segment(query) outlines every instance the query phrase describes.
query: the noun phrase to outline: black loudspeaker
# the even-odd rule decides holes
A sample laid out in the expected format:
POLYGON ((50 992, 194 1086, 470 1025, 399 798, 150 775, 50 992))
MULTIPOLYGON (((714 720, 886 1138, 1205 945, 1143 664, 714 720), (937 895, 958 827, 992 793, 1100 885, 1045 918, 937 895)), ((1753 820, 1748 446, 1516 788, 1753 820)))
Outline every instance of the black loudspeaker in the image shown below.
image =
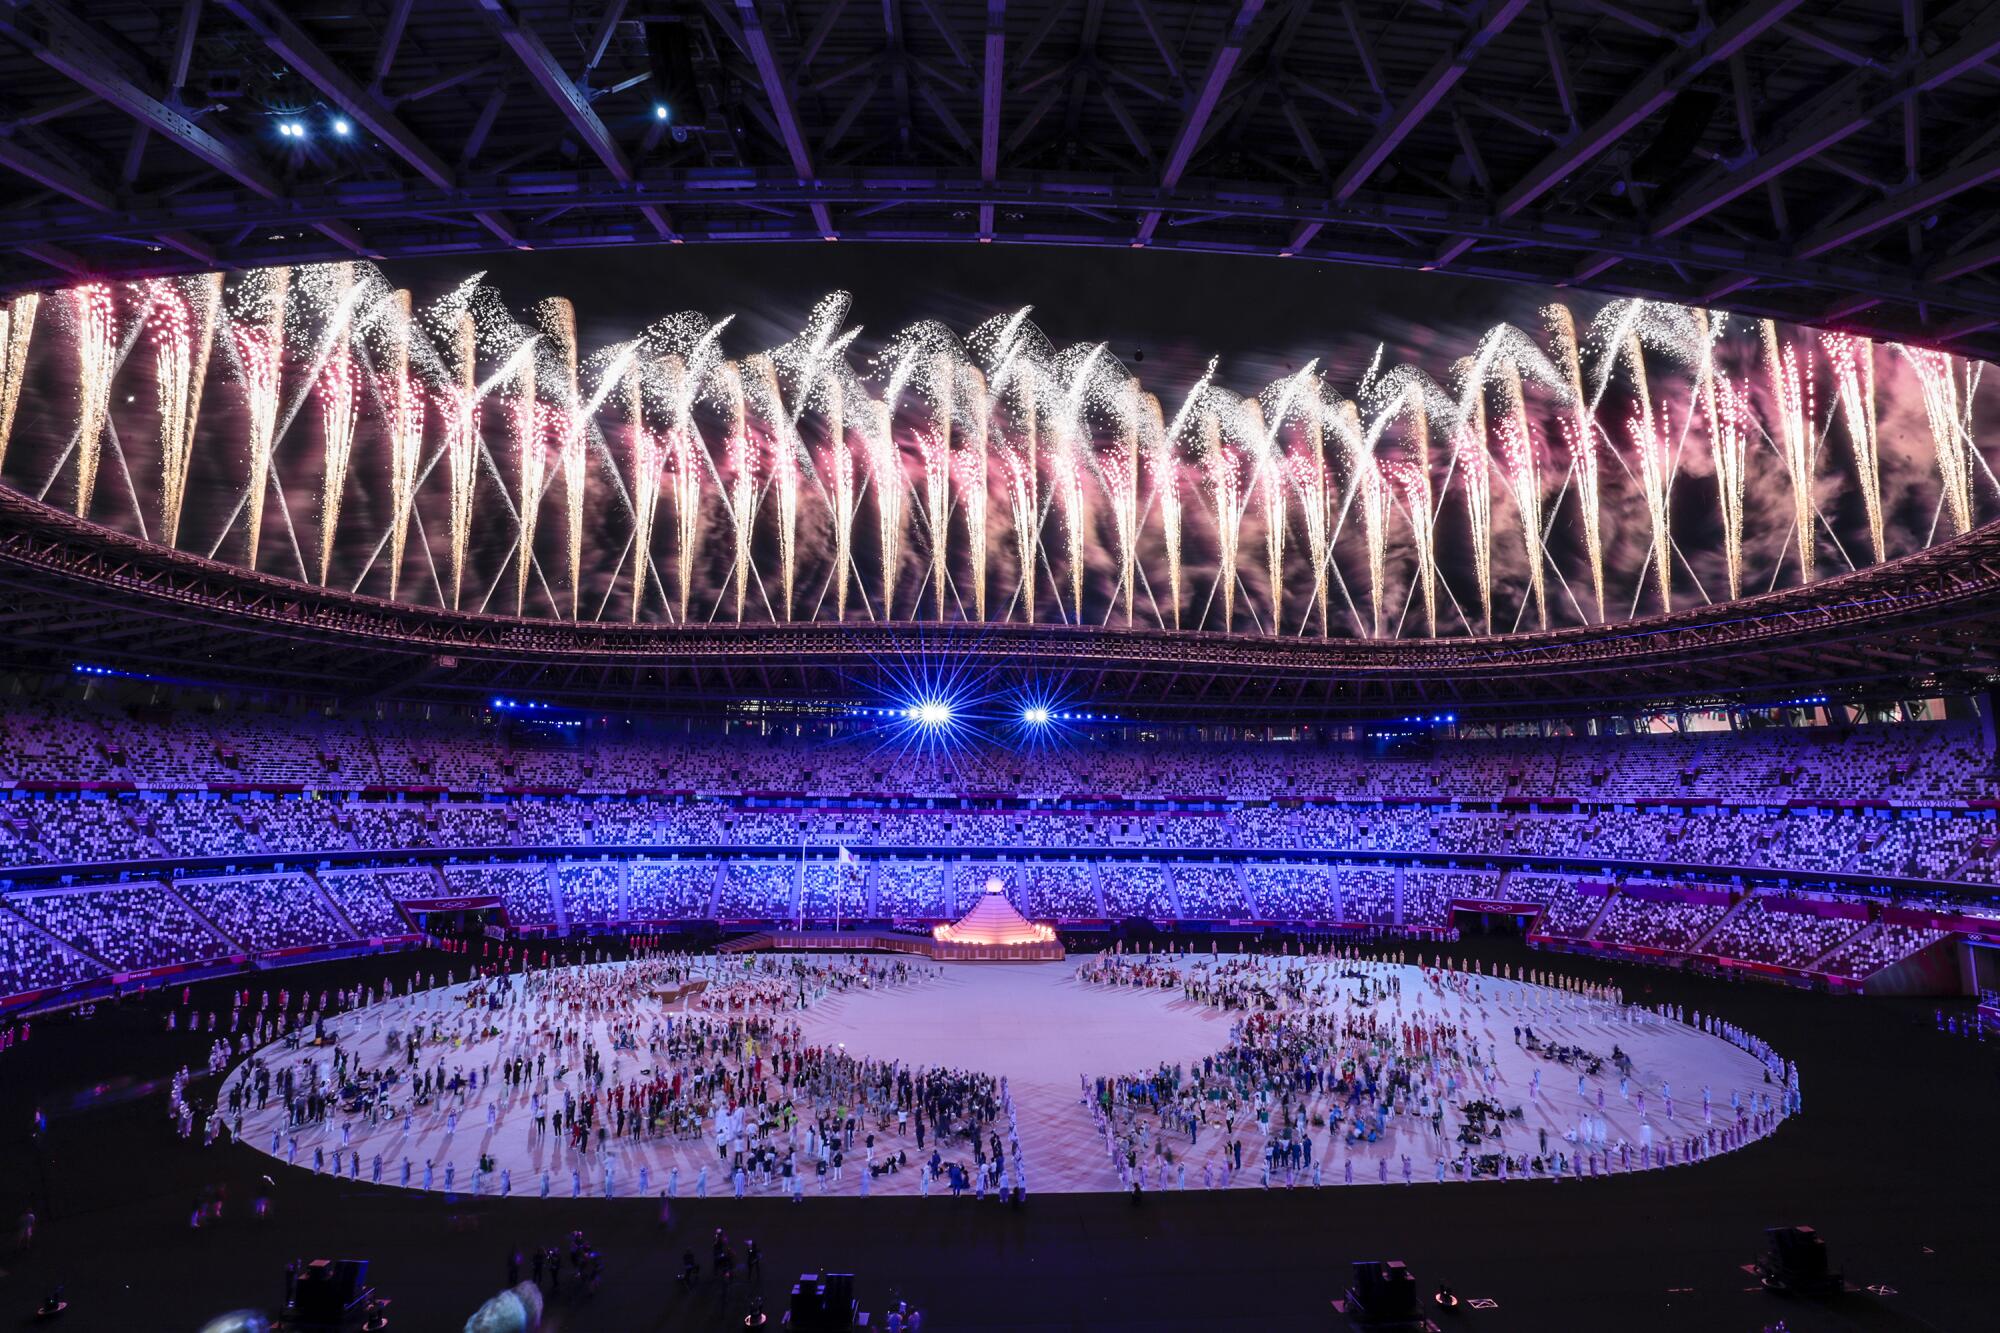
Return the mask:
POLYGON ((1356 1322, 1370 1326, 1389 1326, 1412 1323, 1418 1319, 1418 1297, 1414 1278, 1402 1261, 1357 1261, 1352 1265, 1353 1283, 1347 1296, 1354 1307, 1350 1313, 1356 1322))
POLYGON ((1773 1290, 1809 1295, 1829 1294, 1842 1288, 1842 1276, 1831 1269, 1826 1244, 1813 1227, 1801 1225, 1766 1229, 1770 1249, 1756 1268, 1765 1286, 1773 1290))
POLYGON ((291 1312, 302 1327, 338 1327, 362 1294, 368 1261, 316 1259, 307 1263, 299 1270, 291 1312))
POLYGON ((800 1333, 844 1333, 852 1326, 854 1306, 852 1273, 802 1273, 791 1290, 790 1327, 800 1333))

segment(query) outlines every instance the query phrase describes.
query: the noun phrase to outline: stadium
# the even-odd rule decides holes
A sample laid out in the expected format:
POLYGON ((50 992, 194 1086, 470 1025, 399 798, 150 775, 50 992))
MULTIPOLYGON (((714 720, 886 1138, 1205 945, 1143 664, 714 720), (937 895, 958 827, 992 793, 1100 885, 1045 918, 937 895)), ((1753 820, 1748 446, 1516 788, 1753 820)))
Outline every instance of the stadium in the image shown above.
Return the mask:
POLYGON ((1990 94, 2000 26, 1980 5, 1175 3, 373 0, 342 7, 238 0, 20 1, 0 15, 10 201, 0 211, 0 1200, 0 1321, 94 1329, 266 1330, 1979 1328, 1991 1320, 1993 1047, 2000 999, 2000 483, 1995 475, 1990 94))

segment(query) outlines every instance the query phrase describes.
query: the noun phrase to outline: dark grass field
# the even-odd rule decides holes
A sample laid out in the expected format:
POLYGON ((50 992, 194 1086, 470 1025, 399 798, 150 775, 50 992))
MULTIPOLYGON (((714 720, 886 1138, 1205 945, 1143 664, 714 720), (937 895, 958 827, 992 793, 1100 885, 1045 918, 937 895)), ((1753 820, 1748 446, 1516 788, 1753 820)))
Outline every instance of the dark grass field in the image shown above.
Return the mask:
MULTIPOLYGON (((567 1282, 544 1327, 629 1333, 738 1328, 752 1290, 779 1310, 800 1270, 853 1271, 863 1306, 879 1312, 895 1292, 922 1306, 930 1330, 1311 1330, 1341 1326, 1331 1309, 1354 1259, 1403 1258, 1426 1293, 1438 1282, 1498 1304, 1441 1321, 1471 1330, 1759 1330, 1783 1318, 1791 1331, 2000 1328, 1999 1040, 1985 1045, 1936 1033, 1928 1001, 1849 1000, 1534 954, 1512 941, 1459 945, 1459 956, 1545 965, 1597 980, 1616 976, 1632 997, 1676 1000, 1748 1025, 1800 1063, 1806 1111, 1767 1140, 1701 1165, 1592 1182, 1520 1182, 1152 1196, 1032 1195, 1023 1209, 966 1200, 679 1201, 668 1228, 648 1200, 451 1199, 312 1177, 243 1147, 203 1150, 178 1140, 165 1117, 165 1080, 178 1064, 201 1065, 208 1039, 163 1034, 164 995, 100 1006, 92 1018, 51 1018, 0 1059, 0 1329, 31 1326, 34 1306, 61 1282, 73 1307, 56 1328, 182 1332, 232 1307, 279 1308, 287 1259, 366 1257, 370 1281, 393 1300, 393 1330, 453 1330, 504 1282, 509 1252, 561 1244, 579 1227, 605 1257, 602 1289, 584 1298, 567 1282), (1761 1252, 1766 1225, 1813 1223, 1853 1285, 1883 1287, 1814 1306, 1767 1296, 1741 1267, 1761 1252), (760 1282, 682 1290, 675 1280, 684 1248, 705 1259, 714 1228, 756 1239, 765 1256, 760 1282), (228 1188, 226 1220, 195 1232, 186 1217, 204 1185, 228 1188), (42 1227, 31 1249, 13 1245, 13 1222, 33 1197, 42 1227), (276 1179, 272 1215, 254 1222, 248 1206, 264 1173, 276 1179), (51 1127, 39 1149, 28 1133, 38 1103, 51 1127)), ((252 990, 381 979, 385 960, 258 974, 252 990)), ((196 991, 226 1010, 226 981, 196 991)), ((403 954, 385 964, 400 979, 419 959, 403 954)))

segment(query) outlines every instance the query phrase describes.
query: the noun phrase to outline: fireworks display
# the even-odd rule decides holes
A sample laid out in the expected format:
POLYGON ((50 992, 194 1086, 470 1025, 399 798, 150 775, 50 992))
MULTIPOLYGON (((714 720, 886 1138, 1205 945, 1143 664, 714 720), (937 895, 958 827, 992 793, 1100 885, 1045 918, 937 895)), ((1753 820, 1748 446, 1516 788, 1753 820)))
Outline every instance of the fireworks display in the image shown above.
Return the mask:
POLYGON ((1636 300, 1611 301, 1589 319, 1551 305, 1542 339, 1500 324, 1454 365, 1449 387, 1380 353, 1353 384, 1316 359, 1251 392, 1225 388, 1219 361, 1163 400, 1101 341, 1056 347, 1021 309, 959 335, 926 320, 856 353, 844 294, 821 300, 799 334, 769 349, 725 349, 727 322, 676 314, 617 344, 586 347, 572 303, 552 297, 518 317, 477 277, 419 313, 371 264, 355 262, 122 285, 88 283, 49 299, 62 327, 38 360, 36 299, 17 296, 0 313, 0 441, 73 491, 77 511, 165 542, 218 551, 244 525, 243 565, 257 567, 267 499, 292 533, 296 480, 318 490, 317 547, 291 541, 298 577, 483 612, 513 571, 513 613, 645 620, 1002 620, 1277 635, 1480 635, 1680 609, 1895 556, 1975 527, 2000 493, 1974 431, 1980 367, 1939 352, 1829 333, 1800 337, 1767 320, 1745 331, 1708 312, 1636 300), (157 486, 95 496, 100 452, 118 448, 121 477, 134 440, 157 440, 157 458, 131 474, 157 486), (536 523, 552 483, 563 492, 562 555, 542 549, 536 523), (131 375, 150 388, 158 423, 119 433, 131 375), (43 423, 49 380, 71 379, 76 410, 43 423), (207 361, 219 334, 234 373, 211 385, 207 361), (913 522, 924 559, 905 559, 913 522))
POLYGON ((246 407, 246 567, 256 568, 279 409, 282 371, 286 350, 286 305, 292 271, 283 267, 256 271, 238 290, 239 310, 230 323, 246 407))
POLYGON ((189 427, 189 404, 193 396, 193 318, 188 301, 173 280, 159 279, 146 283, 148 302, 146 318, 155 348, 156 387, 160 419, 161 485, 161 541, 169 546, 176 543, 191 455, 192 436, 189 427))
POLYGON ((89 516, 108 413, 116 346, 116 310, 110 289, 102 284, 85 284, 70 291, 75 322, 78 407, 77 416, 75 511, 80 518, 89 516))
POLYGON ((327 327, 325 355, 316 390, 320 404, 324 445, 319 543, 319 581, 324 586, 329 574, 359 417, 360 383, 351 341, 353 308, 363 289, 355 281, 354 264, 342 263, 327 266, 332 308, 327 327))
POLYGON ((23 293, 13 298, 0 313, 0 466, 4 463, 27 366, 27 355, 41 299, 39 293, 23 293))
POLYGON ((1793 539, 1796 547, 1801 583, 1814 578, 1816 438, 1814 434, 1810 366, 1801 366, 1796 346, 1783 340, 1774 321, 1767 319, 1760 323, 1760 334, 1770 383, 1777 438, 1794 501, 1793 539))

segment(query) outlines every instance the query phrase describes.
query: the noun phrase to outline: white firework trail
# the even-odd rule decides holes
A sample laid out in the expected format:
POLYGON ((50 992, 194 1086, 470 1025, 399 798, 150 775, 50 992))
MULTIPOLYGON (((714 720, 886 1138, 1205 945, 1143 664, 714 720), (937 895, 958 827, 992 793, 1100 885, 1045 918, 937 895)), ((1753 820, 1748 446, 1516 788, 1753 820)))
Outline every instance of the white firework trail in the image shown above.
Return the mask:
POLYGON ((1402 394, 1401 416, 1404 421, 1410 458, 1399 461, 1389 474, 1407 507, 1418 560, 1418 576, 1425 609, 1428 637, 1436 638, 1436 606, 1435 509, 1431 473, 1428 406, 1423 381, 1411 376, 1402 394))
POLYGON ((876 501, 881 562, 881 599, 883 620, 893 619, 893 596, 902 557, 903 507, 907 481, 903 468, 900 449, 894 434, 892 411, 888 402, 872 403, 872 421, 868 432, 867 445, 876 501))
POLYGON ((1283 621, 1284 561, 1288 519, 1288 470, 1278 448, 1278 436, 1301 402, 1317 407, 1317 362, 1315 358, 1268 395, 1273 401, 1266 424, 1260 399, 1245 403, 1248 424, 1253 428, 1254 469, 1262 503, 1267 573, 1270 590, 1271 632, 1281 632, 1283 621))
POLYGON ((828 438, 824 471, 832 480, 832 506, 835 546, 832 565, 837 620, 845 621, 853 561, 852 543, 856 504, 855 462, 845 426, 845 386, 839 379, 831 379, 826 388, 825 410, 828 438))
POLYGON ((1486 441, 1488 426, 1483 383, 1473 378, 1463 389, 1467 396, 1466 411, 1453 433, 1453 470, 1458 473, 1465 498, 1478 607, 1484 634, 1492 634, 1492 488, 1486 441))
POLYGON ((1794 534, 1802 584, 1811 582, 1814 576, 1815 505, 1814 488, 1816 444, 1812 431, 1813 409, 1810 364, 1802 368, 1796 346, 1781 342, 1775 321, 1766 318, 1759 326, 1771 387, 1771 396, 1777 420, 1780 450, 1792 488, 1794 504, 1794 534))
POLYGON ((661 372, 670 409, 667 461, 674 504, 676 560, 676 603, 681 623, 687 622, 691 598, 693 570, 699 546, 704 477, 709 467, 706 452, 691 419, 690 406, 694 390, 689 364, 676 354, 661 359, 661 372))
POLYGON ((0 464, 4 464, 27 367, 27 359, 41 298, 40 293, 29 292, 16 295, 0 312, 0 464))
POLYGON ((1023 376, 1020 380, 1020 400, 1023 443, 1019 452, 1010 451, 1008 455, 1010 490, 1019 566, 1019 596, 1027 623, 1035 624, 1037 601, 1036 591, 1040 544, 1039 404, 1035 376, 1023 376))
POLYGON ((1881 490, 1874 352, 1872 340, 1838 332, 1823 332, 1820 340, 1832 371, 1855 460, 1855 472, 1864 506, 1875 564, 1886 559, 1886 535, 1881 490))
POLYGON ((1336 401, 1328 418, 1342 441, 1345 469, 1352 499, 1359 504, 1369 575, 1370 637, 1381 638, 1386 573, 1386 535, 1389 497, 1382 473, 1374 458, 1373 435, 1363 432, 1357 403, 1347 400, 1336 401))
POLYGON ((1093 370, 1106 348, 1099 343, 1088 350, 1058 398, 1060 408, 1049 458, 1051 477, 1064 522, 1073 619, 1081 623, 1085 544, 1090 522, 1086 493, 1083 482, 1084 455, 1088 447, 1088 431, 1082 415, 1092 384, 1093 370))
POLYGON ((1961 424, 1960 394, 1953 359, 1948 353, 1900 344, 1898 348, 1911 366, 1920 387, 1946 509, 1955 533, 1969 532, 1974 524, 1973 503, 1974 461, 1971 437, 1961 424))
POLYGON ((763 416, 770 445, 772 482, 777 493, 783 618, 791 621, 794 609, 797 559, 796 552, 800 495, 799 444, 790 416, 784 406, 776 367, 769 356, 761 354, 749 358, 744 367, 748 382, 757 387, 764 404, 763 416))
POLYGON ((1741 596, 1742 547, 1744 530, 1748 448, 1753 426, 1748 386, 1717 375, 1714 384, 1714 406, 1711 421, 1711 450, 1716 472, 1729 596, 1733 599, 1741 596))
POLYGON ((662 436, 649 429, 645 417, 644 376, 637 360, 626 370, 627 400, 631 442, 629 487, 634 514, 634 568, 630 618, 636 624, 644 602, 661 487, 661 477, 666 455, 662 436))
POLYGON ((285 345, 285 309, 291 270, 280 267, 253 272, 246 278, 244 299, 251 308, 247 317, 232 325, 246 400, 247 415, 246 432, 249 453, 247 487, 247 567, 254 569, 261 535, 262 516, 280 403, 282 362, 285 345))
MULTIPOLYGON (((1182 577, 1183 501, 1180 488, 1179 441, 1190 416, 1207 395, 1218 363, 1212 358, 1200 379, 1187 394, 1171 423, 1155 430, 1148 453, 1154 488, 1162 518, 1163 546, 1167 562, 1172 628, 1179 630, 1183 602, 1182 577)), ((1151 420, 1156 424, 1161 412, 1159 400, 1149 396, 1151 420)))
POLYGON ((956 482, 964 510, 967 535, 967 556, 972 586, 975 620, 984 621, 987 613, 989 545, 988 527, 989 483, 988 476, 992 404, 989 399, 985 377, 975 366, 965 366, 962 370, 964 381, 962 394, 971 442, 954 456, 956 482))
POLYGON ((1182 597, 1182 500, 1180 491, 1179 466, 1173 437, 1164 423, 1161 403, 1155 395, 1147 394, 1143 399, 1142 448, 1146 465, 1152 479, 1152 491, 1161 517, 1162 547, 1167 567, 1168 613, 1162 617, 1162 627, 1180 628, 1182 597))
POLYGON ((436 392, 444 436, 450 493, 449 528, 451 555, 451 605, 458 610, 474 512, 480 442, 480 396, 476 362, 476 330, 470 312, 459 313, 446 348, 451 358, 447 369, 451 379, 436 392))
POLYGON ((1410 527, 1418 577, 1417 586, 1422 598, 1428 637, 1436 638, 1436 579, 1435 526, 1432 485, 1428 469, 1408 459, 1383 459, 1380 465, 1384 480, 1401 498, 1410 527))
POLYGON ((1224 633, 1233 631, 1236 576, 1243 508, 1243 491, 1238 460, 1223 436, 1219 415, 1212 409, 1204 411, 1199 421, 1201 457, 1215 497, 1219 550, 1216 580, 1222 603, 1222 629, 1224 633))
POLYGON ((928 429, 918 432, 916 442, 925 482, 925 517, 930 550, 935 619, 946 619, 946 599, 949 577, 949 525, 951 509, 951 474, 952 398, 950 366, 941 354, 931 359, 932 420, 928 429))
POLYGON ((342 263, 330 266, 333 303, 333 327, 329 329, 323 366, 314 388, 320 407, 323 441, 319 534, 319 579, 322 586, 327 584, 359 415, 360 383, 357 365, 350 345, 352 301, 362 290, 354 280, 354 264, 342 263))
POLYGON ((1509 485, 1516 501, 1528 572, 1530 596, 1540 629, 1548 628, 1540 456, 1539 442, 1528 412, 1518 363, 1508 363, 1500 377, 1504 399, 1504 412, 1499 433, 1502 457, 1506 466, 1509 485))
POLYGON ((77 516, 88 518, 101 452, 102 437, 109 413, 109 398, 116 359, 116 311, 111 289, 103 283, 87 283, 70 291, 76 325, 79 404, 75 509, 77 516))
POLYGON ((1642 409, 1628 420, 1628 430, 1638 457, 1641 483, 1648 512, 1651 541, 1651 563, 1662 614, 1672 610, 1671 592, 1672 546, 1668 492, 1672 444, 1665 415, 1642 409))
POLYGON ((567 298, 553 297, 540 302, 532 312, 556 360, 557 384, 551 419, 555 431, 558 471, 563 483, 567 524, 567 565, 571 598, 570 619, 579 618, 581 565, 590 415, 581 397, 575 306, 567 298))
POLYGON ((1317 396, 1302 418, 1303 427, 1285 466, 1298 497, 1313 574, 1313 602, 1318 611, 1322 639, 1330 633, 1329 580, 1333 494, 1324 452, 1325 416, 1326 405, 1317 396))
POLYGON ((734 542, 733 549, 734 617, 739 624, 743 620, 751 574, 751 560, 757 492, 757 448, 749 432, 742 368, 732 362, 721 367, 726 417, 726 449, 731 473, 731 502, 734 542))
POLYGON ((422 394, 410 371, 413 332, 410 292, 399 288, 388 300, 385 331, 389 343, 381 366, 382 380, 380 391, 388 439, 391 492, 390 563, 390 597, 394 599, 399 584, 422 458, 422 438, 425 413, 422 394))
POLYGON ((172 279, 153 279, 144 284, 148 304, 146 322, 154 343, 156 392, 159 412, 162 483, 160 500, 161 540, 167 546, 176 545, 193 443, 188 434, 188 400, 193 387, 192 313, 187 298, 172 279))
POLYGON ((1581 352, 1573 316, 1568 307, 1553 303, 1542 311, 1549 333, 1552 358, 1568 390, 1572 410, 1561 422, 1561 434, 1577 474, 1577 487, 1597 623, 1604 623, 1607 614, 1601 515, 1602 484, 1600 455, 1592 401, 1586 396, 1582 379, 1581 352))
POLYGON ((519 534, 516 562, 516 616, 523 614, 526 589, 533 563, 534 542, 547 465, 547 417, 537 396, 537 365, 532 354, 520 362, 508 408, 510 431, 515 443, 517 459, 519 534))
POLYGON ((1118 551, 1118 588, 1128 629, 1134 622, 1139 517, 1138 502, 1140 469, 1140 390, 1136 379, 1127 383, 1121 404, 1118 452, 1099 460, 1105 486, 1112 503, 1118 551))

